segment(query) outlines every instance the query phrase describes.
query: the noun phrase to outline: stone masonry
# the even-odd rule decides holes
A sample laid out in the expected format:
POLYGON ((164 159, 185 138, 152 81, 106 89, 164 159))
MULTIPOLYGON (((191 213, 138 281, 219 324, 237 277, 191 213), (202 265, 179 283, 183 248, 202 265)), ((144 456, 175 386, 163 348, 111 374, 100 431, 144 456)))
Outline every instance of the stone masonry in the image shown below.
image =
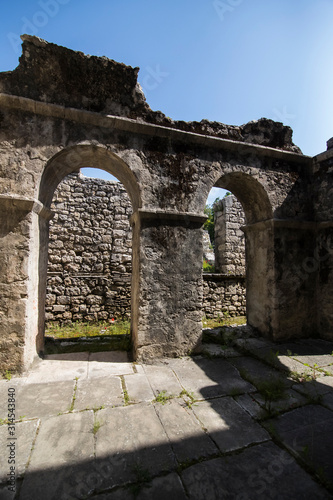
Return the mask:
POLYGON ((202 277, 204 208, 210 190, 215 186, 231 191, 243 205, 246 221, 244 229, 246 245, 246 303, 248 324, 272 341, 311 337, 333 338, 332 298, 333 294, 333 212, 332 208, 333 150, 329 149, 313 158, 304 155, 292 141, 292 130, 283 124, 264 118, 239 126, 205 121, 188 123, 172 120, 150 108, 137 81, 139 70, 103 57, 88 56, 28 35, 22 35, 22 54, 18 68, 0 74, 0 359, 2 370, 19 371, 27 369, 44 348, 45 303, 48 254, 49 222, 52 217, 51 204, 55 189, 67 175, 85 167, 102 168, 118 178, 128 193, 132 206, 132 244, 131 331, 134 360, 150 361, 165 356, 169 357, 185 355, 200 347, 202 336, 203 281, 202 277))
POLYGON ((49 256, 45 320, 59 322, 109 320, 113 318, 129 319, 131 307, 130 293, 131 287, 131 251, 132 233, 129 221, 132 210, 131 202, 122 184, 118 182, 86 178, 79 174, 72 174, 62 181, 55 193, 51 207, 55 214, 50 223, 49 256))
POLYGON ((205 273, 203 276, 203 315, 207 318, 221 319, 231 317, 242 316, 246 316, 246 294, 245 277, 228 275, 205 273))
POLYGON ((232 275, 245 276, 245 237, 244 232, 240 228, 245 225, 245 215, 242 207, 240 203, 234 195, 229 195, 214 204, 215 241, 215 271, 228 275, 232 275))
MULTIPOLYGON (((131 312, 131 255, 132 233, 129 220, 132 210, 128 195, 121 183, 114 181, 105 181, 100 179, 86 178, 79 174, 71 174, 60 183, 54 195, 51 208, 55 215, 50 222, 49 245, 49 255, 45 317, 47 322, 57 322, 61 324, 76 321, 108 321, 113 318, 129 319, 131 312)), ((245 245, 243 232, 238 228, 244 224, 244 216, 241 205, 234 196, 230 195, 218 203, 219 209, 216 213, 215 230, 215 242, 224 241, 224 245, 215 246, 215 252, 219 258, 231 263, 224 266, 221 273, 204 273, 203 278, 203 305, 202 314, 208 318, 246 315, 245 266, 245 245), (236 264, 242 261, 243 267, 236 264)))

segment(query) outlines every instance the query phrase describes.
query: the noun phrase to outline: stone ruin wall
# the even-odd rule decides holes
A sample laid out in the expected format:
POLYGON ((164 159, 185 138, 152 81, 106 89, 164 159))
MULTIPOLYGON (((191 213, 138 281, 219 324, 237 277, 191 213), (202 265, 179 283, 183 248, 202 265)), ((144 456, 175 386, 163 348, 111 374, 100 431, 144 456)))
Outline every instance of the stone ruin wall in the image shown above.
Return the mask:
POLYGON ((241 204, 234 195, 229 195, 214 204, 215 241, 215 271, 223 274, 236 276, 245 276, 245 236, 243 232, 240 228, 245 225, 245 215, 241 204))
POLYGON ((132 212, 131 202, 124 187, 120 182, 86 178, 79 174, 73 174, 63 180, 55 192, 51 208, 56 214, 50 222, 49 241, 49 256, 46 303, 46 322, 55 321, 59 322, 109 320, 114 317, 126 319, 130 319, 131 303, 131 228, 128 220, 132 212))
POLYGON ((215 244, 214 248, 215 260, 215 274, 204 274, 203 309, 206 318, 231 317, 246 315, 246 293, 245 276, 246 272, 245 263, 245 236, 243 232, 240 228, 245 224, 245 215, 242 207, 240 203, 234 195, 229 195, 214 204, 215 244))
POLYGON ((238 277, 207 273, 203 275, 203 315, 209 319, 242 316, 246 316, 246 296, 245 277, 238 277))
MULTIPOLYGON (((131 312, 131 245, 132 233, 129 221, 132 210, 131 202, 124 187, 120 182, 86 178, 80 174, 72 174, 64 179, 56 190, 51 208, 55 215, 50 224, 49 256, 46 303, 46 322, 97 321, 115 318, 129 319, 131 312)), ((220 274, 203 273, 203 313, 207 318, 246 315, 245 282, 244 234, 238 228, 245 222, 241 206, 235 197, 231 195, 219 202, 216 214, 216 235, 215 260, 222 263, 220 274)))

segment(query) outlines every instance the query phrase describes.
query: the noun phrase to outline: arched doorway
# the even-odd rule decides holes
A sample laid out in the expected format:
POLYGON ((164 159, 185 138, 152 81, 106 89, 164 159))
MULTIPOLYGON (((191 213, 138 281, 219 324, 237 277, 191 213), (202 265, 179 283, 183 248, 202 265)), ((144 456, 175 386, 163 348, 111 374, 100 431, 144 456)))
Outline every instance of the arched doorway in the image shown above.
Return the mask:
POLYGON ((48 263, 45 320, 45 353, 49 354, 61 352, 107 350, 129 350, 129 329, 131 313, 132 237, 130 221, 132 213, 132 205, 124 186, 114 177, 104 170, 92 168, 67 175, 57 187, 50 207, 54 215, 49 225, 48 263))
MULTIPOLYGON (((46 209, 50 208, 54 192, 59 183, 70 173, 77 172, 80 168, 89 167, 102 168, 116 177, 121 181, 129 196, 133 209, 136 210, 141 206, 140 193, 134 174, 126 164, 118 157, 104 148, 87 145, 81 145, 75 147, 69 148, 60 152, 48 162, 43 173, 40 185, 39 199, 43 204, 46 209)), ((39 217, 39 257, 38 272, 39 276, 38 281, 38 335, 36 341, 37 352, 43 352, 44 343, 45 307, 46 285, 48 258, 49 221, 45 218, 39 217)), ((131 288, 135 287, 133 273, 131 288)), ((136 331, 132 327, 131 331, 136 331)), ((137 252, 132 252, 136 255, 137 252)))
POLYGON ((272 312, 275 299, 273 295, 274 268, 273 264, 274 249, 272 221, 273 213, 269 198, 262 184, 255 177, 240 171, 230 172, 220 175, 213 185, 231 192, 241 204, 245 215, 245 225, 243 229, 245 234, 246 262, 246 314, 248 324, 258 329, 264 335, 269 335, 271 325, 274 320, 272 312))
POLYGON ((203 272, 203 327, 212 327, 231 324, 244 325, 246 313, 246 294, 245 277, 246 273, 245 250, 245 236, 242 229, 245 224, 245 217, 243 209, 236 197, 228 191, 213 187, 207 201, 206 210, 208 218, 204 226, 204 251, 203 272), (210 241, 210 248, 208 252, 205 243, 208 237, 210 241))

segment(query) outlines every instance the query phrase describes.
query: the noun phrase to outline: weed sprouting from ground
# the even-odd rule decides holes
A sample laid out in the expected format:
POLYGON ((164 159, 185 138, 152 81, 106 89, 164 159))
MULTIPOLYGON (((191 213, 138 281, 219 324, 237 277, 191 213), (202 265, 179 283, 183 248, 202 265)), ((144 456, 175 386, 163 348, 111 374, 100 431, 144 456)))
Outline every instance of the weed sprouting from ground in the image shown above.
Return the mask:
POLYGON ((96 434, 102 425, 103 424, 99 421, 97 419, 94 423, 92 431, 95 436, 96 434))
POLYGON ((185 389, 183 389, 180 393, 178 397, 181 398, 181 396, 184 400, 187 407, 191 409, 195 401, 194 395, 193 393, 188 391, 185 389))
POLYGON ((203 324, 204 328, 212 328, 210 329, 226 326, 235 325, 240 326, 246 324, 246 317, 244 316, 232 317, 225 316, 223 317, 219 316, 218 318, 211 318, 211 319, 204 317, 202 321, 203 321, 203 324))
POLYGON ((159 392, 153 401, 153 402, 160 403, 163 405, 167 403, 166 402, 174 398, 174 396, 172 395, 168 395, 166 391, 164 390, 163 390, 159 392))
POLYGON ((124 404, 125 406, 129 405, 130 401, 130 399, 126 385, 125 381, 124 376, 122 376, 120 377, 121 381, 122 389, 124 397, 124 404))
POLYGON ((255 384, 257 388, 260 393, 264 398, 265 402, 265 407, 268 412, 271 412, 271 406, 272 402, 277 401, 286 397, 286 382, 282 379, 278 377, 271 378, 266 380, 258 381, 255 384))

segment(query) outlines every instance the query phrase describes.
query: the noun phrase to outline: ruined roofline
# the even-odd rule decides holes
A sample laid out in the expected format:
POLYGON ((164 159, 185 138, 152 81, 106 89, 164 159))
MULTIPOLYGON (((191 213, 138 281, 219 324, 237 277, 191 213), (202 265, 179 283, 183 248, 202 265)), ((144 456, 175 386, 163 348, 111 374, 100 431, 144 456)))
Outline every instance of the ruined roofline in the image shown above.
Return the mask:
POLYGON ((214 121, 203 120, 196 122, 175 121, 167 117, 161 111, 154 111, 149 107, 138 81, 139 67, 133 68, 105 57, 90 56, 46 41, 34 36, 22 35, 22 52, 17 69, 0 74, 0 92, 27 98, 37 101, 108 115, 119 116, 202 135, 265 146, 301 154, 301 150, 292 143, 292 129, 279 122, 264 118, 246 123, 240 126, 227 125, 214 121))
MULTIPOLYGON (((204 135, 146 122, 141 119, 137 120, 124 117, 105 115, 84 110, 64 107, 59 105, 36 101, 26 98, 0 93, 0 107, 23 111, 28 113, 76 122, 108 129, 149 136, 156 138, 163 138, 187 145, 192 144, 200 147, 233 151, 237 151, 239 154, 244 156, 253 155, 279 159, 284 161, 297 163, 306 167, 312 165, 312 157, 286 150, 271 147, 253 143, 248 143, 212 136, 204 135)), ((80 146, 89 145, 85 142, 81 142, 80 146)))

